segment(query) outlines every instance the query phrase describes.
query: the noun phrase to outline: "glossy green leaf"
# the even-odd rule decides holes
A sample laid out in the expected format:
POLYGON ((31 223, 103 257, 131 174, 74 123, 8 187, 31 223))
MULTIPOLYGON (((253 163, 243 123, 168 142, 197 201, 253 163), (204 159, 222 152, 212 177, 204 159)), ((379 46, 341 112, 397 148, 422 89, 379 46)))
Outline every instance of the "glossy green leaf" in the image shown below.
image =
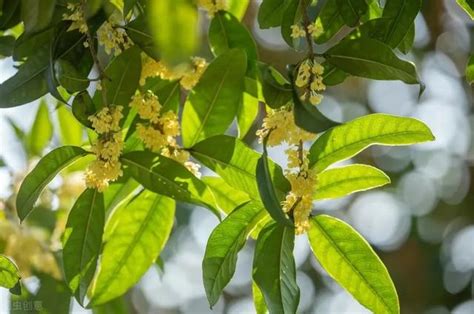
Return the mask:
POLYGON ((110 214, 113 210, 122 204, 128 202, 135 194, 140 185, 137 181, 130 177, 123 180, 125 182, 112 182, 104 193, 104 205, 106 214, 110 214))
POLYGON ((21 0, 21 14, 24 25, 25 32, 29 33, 41 31, 49 25, 53 16, 54 11, 56 4, 56 0, 21 0))
POLYGON ((53 133, 53 127, 52 123, 50 119, 49 110, 45 100, 40 102, 36 116, 31 129, 27 137, 28 145, 27 143, 29 153, 40 156, 45 148, 49 143, 52 137, 53 133))
POLYGON ((422 122, 416 119, 383 114, 373 114, 358 118, 330 130, 319 137, 315 142, 310 149, 310 165, 320 172, 336 162, 350 158, 371 145, 386 145, 391 146, 408 145, 422 142, 431 141, 434 137, 429 128, 422 122))
POLYGON ((466 69, 465 73, 467 82, 472 85, 473 83, 474 85, 474 55, 471 55, 469 58, 466 68, 466 69))
POLYGON ((242 49, 246 52, 248 61, 253 62, 258 59, 256 44, 249 31, 244 25, 240 23, 238 19, 228 12, 222 11, 216 13, 211 21, 209 29, 209 41, 211 49, 214 55, 219 55, 231 49, 236 48, 242 49))
POLYGON ((315 25, 323 31, 314 37, 317 44, 321 44, 327 42, 337 34, 341 29, 345 23, 344 19, 340 13, 337 1, 325 1, 320 13, 315 21, 315 25))
POLYGON ((20 22, 21 21, 20 16, 20 1, 5 1, 4 5, 3 5, 0 17, 0 30, 6 30, 14 26, 20 22))
POLYGON ((269 166, 268 157, 266 146, 266 138, 263 144, 263 153, 259 159, 257 163, 256 174, 257 183, 260 196, 265 208, 272 218, 277 222, 281 224, 286 226, 293 227, 294 225, 284 212, 281 205, 281 201, 283 201, 284 195, 277 195, 274 185, 272 180, 271 173, 269 166))
POLYGON ((227 3, 227 10, 239 20, 242 20, 246 12, 249 5, 250 0, 228 0, 227 3))
POLYGON ((238 108, 237 117, 237 122, 239 134, 240 139, 244 138, 249 132, 255 123, 259 112, 259 99, 249 93, 244 92, 242 101, 238 108))
POLYGON ((12 289, 18 284, 20 279, 21 279, 18 268, 12 260, 6 256, 0 254, 0 286, 8 289, 12 289))
POLYGON ((323 81, 323 83, 327 86, 331 86, 341 84, 349 75, 343 71, 333 65, 326 62, 325 61, 322 65, 324 66, 323 81))
POLYGON ((202 266, 203 268, 203 281, 208 300, 211 307, 217 302, 223 290, 231 279, 235 271, 237 260, 237 255, 244 245, 248 236, 257 223, 266 215, 265 211, 261 203, 257 202, 249 202, 239 207, 228 216, 214 229, 209 238, 207 244, 202 266))
POLYGON ((90 82, 86 75, 84 75, 72 64, 68 61, 64 60, 57 60, 54 64, 54 73, 56 77, 57 82, 70 93, 77 92, 86 90, 89 86, 90 82))
POLYGON ((359 21, 363 15, 367 12, 368 6, 365 0, 335 0, 338 7, 339 12, 346 24, 352 27, 356 26, 359 21))
POLYGON ((367 242, 350 226, 339 219, 324 215, 311 218, 308 236, 314 254, 322 266, 332 278, 352 294, 355 299, 374 313, 400 313, 397 293, 387 270, 379 258, 367 242))
MULTIPOLYGON (((136 47, 132 47, 123 52, 111 61, 105 70, 105 74, 109 79, 104 80, 103 83, 102 92, 106 90, 106 96, 108 105, 122 106, 123 108, 124 116, 128 112, 130 100, 138 86, 141 73, 141 61, 140 50, 136 47)), ((94 98, 94 102, 98 104, 102 104, 102 98, 97 92, 94 98)))
POLYGON ((31 34, 22 33, 16 40, 13 52, 13 61, 19 61, 24 60, 42 48, 50 46, 54 36, 56 34, 53 28, 48 28, 40 32, 31 34))
POLYGON ((186 61, 194 54, 198 46, 198 16, 196 8, 192 0, 164 0, 162 1, 150 1, 148 11, 148 20, 151 32, 162 59, 167 63, 176 64, 186 61))
POLYGON ((13 36, 5 36, 5 35, 0 37, 0 58, 3 57, 7 57, 12 55, 15 43, 15 37, 13 36))
POLYGON ((81 124, 90 128, 92 127, 92 122, 87 118, 96 113, 96 109, 91 97, 87 91, 84 91, 77 94, 74 98, 72 104, 72 112, 74 116, 81 124))
POLYGON ((181 95, 180 90, 180 86, 179 81, 171 81, 163 80, 156 78, 151 78, 153 79, 148 79, 146 83, 143 87, 144 91, 150 90, 157 96, 161 105, 161 112, 165 113, 170 110, 171 110, 177 113, 179 108, 181 95))
POLYGON ((260 79, 262 83, 262 92, 265 103, 270 107, 274 109, 281 107, 287 104, 292 98, 292 90, 291 86, 284 76, 272 67, 263 63, 258 64, 260 79))
POLYGON ((126 296, 122 296, 108 302, 104 304, 92 307, 92 313, 95 314, 128 314, 129 312, 129 308, 127 303, 126 296))
POLYGON ((64 145, 71 145, 80 146, 83 141, 83 130, 82 126, 75 118, 71 111, 64 105, 59 105, 57 108, 57 114, 59 125, 60 131, 59 136, 60 134, 61 143, 64 145))
POLYGON ((228 214, 235 210, 237 207, 250 200, 248 194, 240 190, 235 189, 225 182, 222 178, 218 177, 203 177, 202 180, 212 191, 219 209, 228 214))
POLYGON ((103 194, 94 189, 87 189, 79 196, 69 214, 63 237, 63 263, 66 282, 79 303, 83 304, 86 295, 95 272, 102 244, 105 216, 103 194))
POLYGON ((260 28, 264 29, 272 27, 276 27, 280 26, 282 22, 283 14, 288 4, 289 0, 263 0, 260 6, 258 13, 258 20, 260 28))
POLYGON ((125 205, 117 208, 107 222, 104 241, 105 241, 98 270, 91 293, 91 303, 96 305, 105 303, 123 294, 137 282, 155 261, 166 243, 170 234, 174 222, 175 202, 171 199, 145 190, 125 205))
POLYGON ((415 38, 415 24, 414 22, 411 26, 403 39, 397 47, 402 53, 407 54, 409 53, 413 46, 415 38))
POLYGON ((390 178, 382 171, 372 166, 357 164, 347 166, 338 168, 328 169, 318 174, 317 189, 314 195, 314 199, 318 200, 325 199, 330 199, 345 196, 353 193, 367 190, 382 186, 390 183, 390 178))
POLYGON ((394 53, 389 46, 377 40, 369 38, 362 37, 357 39, 340 41, 341 42, 327 51, 326 60, 343 71, 356 76, 379 80, 400 80, 409 84, 419 84, 418 76, 414 65, 410 62, 399 59, 394 53))
MULTIPOLYGON (((203 164, 215 172, 232 187, 245 192, 254 200, 260 200, 256 178, 256 169, 260 154, 256 152, 240 140, 226 135, 220 135, 205 140, 192 147, 190 151, 193 156, 203 164)), ((274 185, 279 197, 285 195, 291 186, 284 176, 281 167, 269 160, 269 167, 274 185)))
POLYGON ((288 5, 283 13, 281 28, 281 32, 282 36, 285 41, 289 46, 294 48, 298 48, 298 44, 301 39, 296 39, 291 36, 292 32, 291 25, 297 25, 301 22, 302 18, 302 10, 301 6, 305 4, 305 1, 301 0, 296 0, 294 1, 289 1, 288 5))
POLYGON ((145 15, 140 15, 134 20, 129 23, 124 27, 128 35, 133 42, 138 46, 149 56, 155 59, 159 59, 159 50, 156 45, 151 34, 147 19, 145 15))
POLYGON ((232 49, 220 55, 210 64, 198 83, 191 92, 185 104, 182 123, 183 128, 182 133, 184 147, 191 147, 199 141, 225 132, 236 116, 244 87, 244 78, 247 63, 245 54, 242 50, 236 49, 232 49))
POLYGON ((461 8, 467 13, 472 20, 474 20, 474 1, 472 0, 456 0, 456 1, 461 8))
POLYGON ((395 48, 400 44, 407 34, 412 26, 417 15, 421 8, 422 0, 387 0, 383 10, 382 19, 386 25, 377 28, 382 31, 377 34, 376 38, 391 46, 389 47, 395 48))
POLYGON ((49 53, 49 49, 45 48, 46 49, 37 50, 36 54, 30 57, 25 63, 21 65, 16 74, 9 78, 0 85, 0 108, 7 108, 22 105, 34 101, 47 93, 48 89, 46 81, 44 78, 44 71, 47 69, 49 61, 48 57, 49 53))
POLYGON ((252 293, 254 305, 256 313, 257 314, 264 314, 268 313, 268 310, 265 303, 263 295, 257 284, 253 281, 252 282, 252 293))
POLYGON ((311 133, 320 133, 340 124, 328 118, 321 113, 317 107, 301 100, 297 93, 297 88, 294 84, 293 78, 290 73, 290 79, 292 82, 292 95, 294 107, 294 116, 295 124, 301 128, 311 133))
POLYGON ((24 220, 32 210, 37 199, 42 191, 61 170, 79 158, 88 154, 89 153, 79 147, 71 146, 62 146, 50 152, 42 158, 31 172, 26 176, 21 185, 16 198, 16 207, 20 220, 24 220))
POLYGON ((257 240, 254 256, 253 267, 253 279, 262 292, 267 306, 270 313, 296 313, 299 301, 300 291, 296 281, 296 269, 293 254, 295 234, 294 229, 277 224, 271 224, 262 230, 257 240))
POLYGON ((125 154, 121 157, 122 164, 127 167, 125 171, 130 174, 133 178, 147 189, 156 193, 168 196, 176 200, 192 203, 209 208, 219 217, 219 213, 215 207, 215 200, 211 191, 208 187, 181 164, 176 161, 154 153, 143 151, 138 151, 125 154))

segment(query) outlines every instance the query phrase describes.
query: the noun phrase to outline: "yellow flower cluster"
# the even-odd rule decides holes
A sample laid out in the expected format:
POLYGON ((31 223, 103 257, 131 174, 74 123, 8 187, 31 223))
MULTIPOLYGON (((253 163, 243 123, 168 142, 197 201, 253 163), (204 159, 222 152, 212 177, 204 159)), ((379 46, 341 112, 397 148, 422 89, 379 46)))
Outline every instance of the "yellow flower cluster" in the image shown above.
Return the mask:
POLYGON ((300 98, 304 101, 308 100, 312 105, 316 105, 321 102, 323 97, 321 93, 327 88, 323 82, 324 67, 317 62, 307 59, 299 65, 296 79, 295 83, 298 87, 306 89, 306 90, 300 98))
POLYGON ((316 26, 316 24, 309 24, 305 31, 305 27, 300 25, 301 24, 295 24, 291 26, 292 34, 291 32, 291 37, 296 39, 298 38, 305 37, 307 33, 311 35, 312 36, 317 36, 321 34, 322 30, 320 27, 316 26))
POLYGON ((222 10, 226 10, 226 5, 225 0, 198 0, 198 5, 208 12, 209 17, 213 17, 217 12, 222 10))
POLYGON ((4 254, 12 257, 15 261, 20 270, 22 278, 27 278, 37 271, 48 274, 59 280, 61 279, 61 272, 55 259, 53 254, 47 245, 46 240, 46 234, 39 229, 33 227, 25 228, 20 228, 9 221, 2 217, 0 220, 0 245, 3 249, 4 254))
POLYGON ((175 160, 181 163, 196 176, 200 177, 199 169, 199 165, 189 161, 190 153, 178 147, 176 137, 180 135, 180 127, 177 115, 172 111, 161 113, 162 107, 156 95, 149 91, 144 95, 138 93, 134 95, 131 101, 130 106, 136 110, 140 118, 147 121, 144 123, 138 123, 136 128, 138 137, 142 140, 146 148, 152 151, 160 153, 164 156, 175 160))
POLYGON ((261 143, 265 137, 268 137, 267 144, 269 146, 276 146, 284 142, 291 144, 297 144, 301 141, 311 140, 315 138, 315 134, 310 133, 300 128, 295 124, 293 111, 288 107, 281 107, 283 108, 269 110, 266 116, 263 120, 262 128, 258 130, 256 134, 260 139, 261 143))
POLYGON ((105 107, 95 115, 89 117, 93 127, 99 136, 98 140, 94 144, 91 150, 96 155, 96 159, 90 163, 85 173, 86 186, 90 188, 95 188, 102 192, 108 187, 110 181, 118 179, 122 174, 121 164, 119 160, 124 145, 120 127, 120 121, 123 116, 121 106, 105 107))
MULTIPOLYGON (((316 171, 308 169, 307 161, 305 160, 297 172, 291 172, 287 171, 286 176, 290 182, 291 186, 291 191, 287 194, 286 198, 282 203, 283 210, 286 212, 292 211, 296 230, 295 229, 296 234, 302 234, 308 230, 309 226, 309 216, 311 212, 313 197, 315 192, 317 181, 316 171)), ((307 151, 302 153, 306 155, 307 151)))
POLYGON ((68 31, 76 30, 76 28, 79 32, 84 34, 88 32, 88 27, 86 21, 85 14, 81 4, 79 3, 68 3, 67 8, 70 12, 70 14, 63 14, 63 15, 62 19, 66 21, 70 21, 72 22, 69 28, 68 27, 68 31))
POLYGON ((140 84, 141 86, 145 85, 147 78, 152 77, 159 77, 165 80, 179 80, 182 87, 187 90, 191 90, 195 86, 206 69, 208 64, 205 59, 198 57, 192 57, 192 65, 191 69, 187 68, 183 70, 183 68, 171 69, 165 65, 162 61, 156 61, 150 58, 145 61, 143 65, 140 80, 140 84))
POLYGON ((121 28, 114 26, 117 24, 110 21, 105 21, 102 25, 97 31, 97 36, 99 44, 103 46, 106 53, 110 55, 112 53, 117 56, 123 51, 131 47, 131 42, 125 30, 121 28))

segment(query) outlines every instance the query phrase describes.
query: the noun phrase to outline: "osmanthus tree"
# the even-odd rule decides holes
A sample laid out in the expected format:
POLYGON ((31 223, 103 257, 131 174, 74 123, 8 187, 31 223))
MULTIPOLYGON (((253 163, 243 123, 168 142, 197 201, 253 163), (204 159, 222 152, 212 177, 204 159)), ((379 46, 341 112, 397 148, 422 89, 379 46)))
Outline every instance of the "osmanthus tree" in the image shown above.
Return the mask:
MULTIPOLYGON (((88 138, 48 151, 23 180, 16 196, 16 212, 25 229, 37 209, 41 193, 59 172, 70 167, 83 170, 86 189, 75 198, 62 234, 62 252, 58 258, 63 269, 63 278, 71 293, 82 306, 95 308, 126 293, 158 258, 172 230, 176 202, 186 202, 207 208, 222 220, 210 236, 203 261, 203 280, 210 306, 214 305, 235 271, 238 252, 249 238, 256 239, 252 276, 255 303, 258 313, 297 313, 299 297, 293 253, 295 236, 306 233, 315 257, 329 274, 364 306, 375 313, 396 313, 400 312, 397 293, 387 270, 368 243, 347 223, 327 215, 312 215, 314 200, 335 198, 388 184, 391 180, 379 169, 363 164, 329 167, 337 162, 351 158, 371 145, 407 145, 434 140, 433 135, 425 124, 415 119, 384 114, 372 114, 341 123, 330 120, 317 109, 325 90, 353 76, 376 80, 398 80, 423 87, 413 63, 404 60, 403 55, 410 51, 415 35, 414 20, 422 5, 422 0, 386 0, 383 7, 376 0, 263 0, 258 11, 258 21, 261 28, 279 27, 286 42, 302 59, 282 73, 259 58, 257 47, 249 30, 240 22, 249 4, 248 0, 24 0, 20 1, 0 1, 0 54, 12 57, 19 70, 0 85, 0 108, 24 105, 49 94, 72 109, 71 124, 79 122, 87 130, 88 138), (207 14, 210 21, 207 38, 213 57, 207 60, 196 55, 200 44, 199 9, 207 14), (267 112, 257 133, 264 154, 257 153, 244 139, 256 122, 260 106, 267 112), (283 169, 268 157, 267 146, 277 146, 287 144, 288 165, 283 169), (200 176, 200 165, 210 168, 217 176, 200 176), (235 120, 239 134, 228 130, 235 120)), ((2 255, 0 259, 0 285, 19 291, 19 271, 12 260, 2 255)), ((32 144, 41 155, 44 147, 45 120, 38 112, 32 144)))

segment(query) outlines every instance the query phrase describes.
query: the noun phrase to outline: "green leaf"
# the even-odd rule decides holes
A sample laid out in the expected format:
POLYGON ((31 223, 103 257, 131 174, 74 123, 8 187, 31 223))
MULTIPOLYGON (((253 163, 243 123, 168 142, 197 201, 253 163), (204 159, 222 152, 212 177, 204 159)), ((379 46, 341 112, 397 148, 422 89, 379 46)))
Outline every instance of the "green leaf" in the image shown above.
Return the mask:
POLYGON ((258 13, 258 20, 260 28, 264 29, 272 27, 276 27, 280 26, 282 22, 283 14, 288 4, 289 0, 263 0, 260 6, 258 13))
POLYGON ((317 108, 317 107, 306 102, 302 102, 299 97, 297 93, 297 88, 294 84, 293 77, 289 77, 292 82, 292 94, 294 106, 294 116, 295 124, 301 128, 311 133, 320 133, 324 131, 341 124, 332 120, 323 115, 317 108))
POLYGON ((35 203, 41 192, 61 170, 79 158, 88 154, 89 153, 79 147, 71 146, 62 146, 50 152, 42 158, 31 172, 26 176, 21 185, 16 198, 16 207, 20 220, 24 220, 33 209, 35 203))
POLYGON ((356 26, 359 21, 363 15, 367 12, 368 6, 365 0, 336 0, 339 11, 340 14, 347 25, 352 27, 356 26))
POLYGON ((232 49, 220 55, 210 64, 198 83, 191 92, 187 100, 184 108, 182 125, 183 143, 185 147, 191 147, 199 141, 215 135, 221 134, 225 132, 236 116, 244 87, 244 78, 247 63, 245 54, 242 50, 236 49, 232 49))
POLYGON ((331 86, 341 84, 348 76, 348 74, 334 66, 334 65, 324 62, 322 65, 324 66, 323 81, 324 85, 331 86))
POLYGON ((250 201, 248 194, 247 194, 240 190, 235 189, 225 182, 222 178, 218 177, 203 177, 202 180, 212 191, 215 198, 218 206, 221 210, 227 214, 231 213, 235 209, 239 206, 246 202, 250 201))
POLYGON ((283 38, 287 44, 291 47, 296 49, 300 41, 299 37, 298 39, 291 37, 292 31, 291 26, 297 24, 301 21, 302 17, 302 7, 306 3, 302 0, 296 0, 294 1, 290 1, 288 5, 283 13, 283 17, 281 27, 281 33, 283 38))
POLYGON ((263 145, 263 153, 259 159, 257 165, 256 172, 256 176, 260 197, 266 209, 272 218, 277 222, 281 224, 286 226, 293 227, 294 225, 284 212, 281 206, 281 202, 285 195, 277 195, 271 176, 271 172, 269 168, 269 164, 267 154, 266 143, 267 139, 265 139, 263 145))
POLYGON ((83 125, 87 127, 92 128, 92 122, 87 118, 96 113, 96 109, 92 99, 87 91, 84 91, 77 94, 74 98, 72 105, 72 112, 75 118, 83 125))
POLYGON ((13 54, 13 50, 15 43, 15 37, 13 36, 1 36, 0 39, 0 58, 3 57, 7 57, 12 55, 13 54))
POLYGON ((97 263, 101 248, 104 229, 105 216, 103 194, 94 189, 86 189, 79 197, 70 212, 68 218, 63 237, 63 261, 65 278, 68 285, 78 302, 82 305, 91 283, 96 269, 97 263))
POLYGON ((403 39, 397 47, 402 53, 407 54, 409 53, 413 46, 415 38, 415 24, 414 22, 411 26, 403 39))
POLYGON ((113 210, 122 204, 122 203, 127 202, 135 195, 135 193, 140 186, 138 182, 132 178, 128 178, 121 182, 112 182, 104 193, 104 202, 105 210, 106 214, 110 214, 113 210))
POLYGON ((248 236, 256 225, 266 214, 262 205, 258 202, 248 202, 239 207, 227 217, 214 229, 209 238, 207 244, 202 266, 203 268, 203 281, 209 303, 211 307, 217 302, 223 290, 231 279, 235 271, 237 259, 237 255, 244 245, 248 236))
POLYGON ((95 278, 91 294, 91 304, 97 305, 105 303, 123 294, 138 281, 154 262, 167 242, 174 222, 175 203, 172 199, 145 190, 124 206, 119 207, 108 220, 105 232, 106 236, 98 271, 95 278))
POLYGON ((149 11, 148 20, 154 40, 159 50, 161 57, 165 63, 176 64, 186 61, 194 54, 198 46, 198 16, 196 7, 191 0, 165 0, 161 1, 150 1, 148 11, 149 11))
POLYGON ((2 8, 1 7, 0 22, 0 30, 5 30, 9 29, 14 26, 20 22, 21 22, 20 17, 20 1, 5 1, 2 8))
POLYGON ((138 182, 144 186, 148 190, 168 196, 174 199, 207 207, 219 217, 219 213, 215 206, 215 200, 211 190, 201 181, 197 178, 182 165, 176 161, 154 153, 143 151, 125 153, 121 158, 122 163, 127 167, 125 171, 131 175, 138 182))
POLYGON ((48 48, 37 50, 36 54, 28 58, 26 62, 20 66, 17 73, 0 84, 0 108, 7 108, 22 105, 34 101, 47 93, 48 89, 46 81, 44 78, 44 72, 47 68, 49 63, 49 49, 48 48))
POLYGON ((465 73, 467 82, 472 85, 473 83, 474 85, 474 55, 471 55, 469 58, 466 68, 466 69, 465 73))
POLYGON ((56 0, 21 0, 21 14, 24 25, 25 33, 31 33, 41 31, 49 25, 53 16, 54 11, 56 3, 56 0))
POLYGON ((400 44, 407 34, 412 26, 416 17, 422 6, 422 0, 387 0, 383 10, 382 18, 388 19, 389 26, 383 30, 387 31, 380 38, 383 42, 388 44, 390 47, 395 48, 400 44))
POLYGON ((260 232, 256 245, 253 264, 253 279, 262 292, 267 306, 270 313, 296 313, 300 296, 300 291, 296 282, 296 269, 293 254, 295 234, 294 229, 277 224, 271 224, 260 232))
POLYGON ((345 23, 344 19, 340 13, 337 1, 325 1, 322 8, 320 13, 317 18, 315 22, 316 27, 322 30, 315 38, 315 42, 318 44, 322 44, 328 41, 336 35, 341 29, 345 23))
POLYGON ((250 0, 228 0, 227 3, 227 10, 233 15, 240 21, 244 16, 246 12, 249 5, 250 0))
POLYGON ((287 104, 292 98, 292 88, 288 81, 284 78, 282 74, 272 67, 263 63, 258 64, 260 79, 262 83, 262 92, 264 99, 265 103, 270 107, 274 109, 281 107, 287 104))
POLYGON ((27 136, 28 146, 29 153, 40 156, 50 141, 52 137, 53 133, 53 126, 49 114, 48 107, 45 100, 42 100, 40 104, 33 124, 31 130, 27 136))
MULTIPOLYGON (((117 57, 111 61, 105 70, 105 74, 109 79, 104 80, 102 90, 106 92, 106 96, 108 105, 122 106, 124 115, 125 117, 129 109, 129 103, 138 86, 141 73, 141 61, 140 50, 136 47, 132 47, 123 52, 117 57)), ((98 92, 94 97, 94 103, 104 105, 98 92)))
POLYGON ((61 143, 64 145, 73 145, 80 146, 83 141, 83 132, 82 125, 77 121, 73 115, 67 108, 65 105, 59 105, 57 108, 57 114, 59 125, 60 131, 59 136, 60 134, 61 143))
POLYGON ((469 16, 473 21, 474 19, 474 1, 472 0, 456 0, 458 4, 469 16))
POLYGON ((218 11, 211 21, 209 29, 209 41, 211 49, 214 55, 219 55, 231 49, 236 48, 242 49, 246 52, 248 61, 253 63, 258 59, 256 43, 248 30, 244 25, 240 23, 238 19, 228 12, 222 11, 218 11))
POLYGON ((266 306, 262 292, 254 281, 252 281, 252 293, 254 305, 256 312, 256 314, 264 314, 268 313, 268 310, 266 306))
POLYGON ((400 313, 397 293, 387 270, 379 258, 367 242, 350 226, 339 219, 324 215, 311 218, 308 236, 314 254, 324 269, 360 303, 375 313, 400 313))
POLYGON ((11 289, 18 285, 21 278, 17 267, 13 261, 5 255, 0 255, 0 287, 5 287, 3 288, 11 289))
MULTIPOLYGON (((256 152, 239 139, 224 135, 219 135, 200 142, 190 149, 191 154, 204 165, 215 172, 232 187, 245 192, 254 200, 260 200, 256 178, 256 169, 260 154, 256 152)), ((279 197, 286 195, 291 186, 284 176, 281 167, 269 160, 269 169, 272 176, 272 180, 279 197)))
POLYGON ((409 84, 419 84, 418 76, 414 65, 410 62, 399 59, 394 53, 389 46, 377 40, 363 37, 357 39, 340 41, 341 42, 327 51, 326 60, 343 71, 353 75, 378 80, 400 80, 409 84))
POLYGON ((248 134, 254 124, 259 112, 259 100, 255 97, 249 93, 245 92, 243 94, 243 99, 239 106, 237 114, 237 121, 239 134, 239 138, 242 139, 248 134))
POLYGON ((179 108, 181 95, 180 90, 180 85, 179 81, 173 81, 163 80, 159 78, 148 78, 144 86, 140 87, 143 93, 150 90, 157 96, 161 105, 161 112, 164 113, 171 110, 177 113, 179 108))
POLYGON ((159 59, 159 50, 153 40, 148 23, 147 19, 145 15, 139 15, 136 19, 125 25, 125 29, 128 35, 133 42, 149 56, 157 60, 159 59))
POLYGON ((95 314, 128 314, 129 310, 126 299, 126 296, 123 296, 110 301, 102 305, 92 307, 92 313, 95 314))
POLYGON ((390 183, 390 179, 383 171, 371 166, 358 164, 354 164, 348 166, 326 170, 318 174, 317 189, 313 199, 319 200, 324 199, 330 199, 345 196, 357 192, 371 189, 385 185, 390 183))
POLYGON ((315 167, 318 173, 325 169, 332 164, 352 157, 371 145, 383 145, 394 146, 407 145, 434 140, 434 137, 429 128, 422 122, 416 119, 383 114, 373 114, 358 118, 330 130, 319 137, 315 142, 310 149, 310 167, 315 167))
POLYGON ((78 71, 75 66, 66 60, 61 59, 54 62, 54 73, 56 77, 58 83, 70 93, 84 91, 89 87, 90 82, 86 75, 84 75, 78 71))

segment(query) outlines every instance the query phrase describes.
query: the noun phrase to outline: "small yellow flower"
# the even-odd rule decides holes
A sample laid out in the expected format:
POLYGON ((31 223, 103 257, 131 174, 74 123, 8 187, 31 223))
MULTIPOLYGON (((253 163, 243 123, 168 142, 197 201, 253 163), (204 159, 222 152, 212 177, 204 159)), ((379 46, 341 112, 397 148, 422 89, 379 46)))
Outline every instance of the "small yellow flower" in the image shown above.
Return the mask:
POLYGON ((315 37, 316 37, 320 36, 323 32, 323 30, 321 26, 316 24, 317 23, 311 23, 313 24, 309 24, 307 28, 308 33, 315 37))
POLYGON ((88 120, 92 122, 92 126, 98 134, 103 134, 120 130, 120 121, 123 116, 122 112, 123 106, 111 106, 109 107, 105 107, 95 115, 88 117, 88 120))
POLYGON ((132 98, 130 105, 132 108, 136 109, 138 114, 141 119, 149 120, 152 122, 157 122, 159 118, 161 109, 162 107, 156 95, 149 91, 144 95, 140 93, 136 93, 132 98))
POLYGON ((198 5, 208 12, 209 17, 213 17, 216 13, 222 10, 226 10, 226 5, 225 0, 198 0, 198 5))
POLYGON ((125 30, 121 28, 115 26, 109 21, 105 21, 102 25, 97 31, 97 37, 99 44, 103 46, 106 53, 111 54, 117 56, 123 51, 131 47, 131 42, 125 30))
POLYGON ((79 3, 68 3, 67 6, 68 11, 70 11, 70 14, 63 14, 62 19, 66 21, 71 21, 71 25, 69 27, 67 31, 72 31, 77 29, 79 32, 84 34, 88 32, 88 27, 86 21, 85 14, 83 10, 82 5, 79 3))
POLYGON ((322 102, 323 96, 320 92, 324 91, 327 88, 323 82, 324 67, 316 61, 307 59, 302 62, 298 68, 297 76, 294 84, 300 88, 306 89, 300 97, 301 101, 309 101, 312 105, 316 105, 322 102))
POLYGON ((306 32, 305 32, 304 28, 297 24, 291 26, 292 34, 291 32, 291 37, 296 39, 301 37, 305 37, 306 36, 306 32))
POLYGON ((185 73, 184 74, 180 81, 181 86, 185 89, 187 90, 191 90, 198 82, 200 78, 205 71, 208 65, 205 59, 198 57, 194 57, 193 59, 192 57, 193 68, 192 70, 185 73))
POLYGON ((114 181, 118 179, 122 174, 121 163, 117 161, 106 161, 98 159, 91 162, 86 170, 85 175, 86 186, 90 188, 95 188, 100 192, 104 192, 107 188, 110 181, 114 181))

